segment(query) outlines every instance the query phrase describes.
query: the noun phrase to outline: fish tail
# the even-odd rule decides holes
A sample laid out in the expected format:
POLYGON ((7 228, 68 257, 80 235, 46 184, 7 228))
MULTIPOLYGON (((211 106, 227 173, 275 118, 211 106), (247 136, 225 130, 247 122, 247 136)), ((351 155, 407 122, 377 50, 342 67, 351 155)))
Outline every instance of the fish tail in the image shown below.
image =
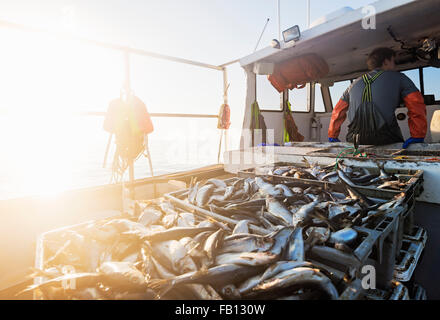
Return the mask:
POLYGON ((42 276, 46 276, 48 274, 45 271, 34 267, 30 267, 29 270, 31 272, 28 276, 27 274, 27 278, 33 278, 42 276))
POLYGON ((39 288, 42 285, 40 284, 35 284, 31 285, 15 294, 15 296, 18 296, 24 293, 32 291, 39 288))
POLYGON ((161 297, 165 295, 173 286, 173 282, 168 279, 154 279, 149 282, 148 287, 150 288, 156 293, 155 300, 161 299, 161 297))

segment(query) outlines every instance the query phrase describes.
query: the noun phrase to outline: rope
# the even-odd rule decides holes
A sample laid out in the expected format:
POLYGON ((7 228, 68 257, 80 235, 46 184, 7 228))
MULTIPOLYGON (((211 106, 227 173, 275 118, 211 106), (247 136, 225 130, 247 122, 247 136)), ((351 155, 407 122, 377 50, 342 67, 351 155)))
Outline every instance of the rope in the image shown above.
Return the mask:
MULTIPOLYGON (((287 121, 285 117, 284 122, 284 129, 283 142, 285 143, 290 141, 290 136, 287 130, 286 125, 286 123, 287 121)), ((284 111, 286 114, 287 112, 291 113, 291 105, 289 101, 287 101, 287 106, 288 110, 284 111)))
POLYGON ((367 158, 368 158, 368 155, 363 155, 359 150, 354 148, 355 147, 348 147, 346 148, 345 148, 339 152, 336 159, 336 163, 334 169, 334 171, 336 171, 338 166, 338 162, 343 158, 346 158, 347 155, 351 155, 354 157, 358 155, 360 155, 360 157, 367 158), (354 150, 350 152, 348 150, 354 150))

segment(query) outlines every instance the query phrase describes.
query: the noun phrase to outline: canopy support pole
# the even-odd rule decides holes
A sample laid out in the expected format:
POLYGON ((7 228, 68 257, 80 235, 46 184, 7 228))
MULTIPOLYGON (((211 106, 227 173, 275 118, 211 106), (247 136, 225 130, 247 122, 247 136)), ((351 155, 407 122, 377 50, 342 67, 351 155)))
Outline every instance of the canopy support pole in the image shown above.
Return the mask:
MULTIPOLYGON (((224 90, 223 97, 223 102, 224 104, 228 104, 228 96, 227 92, 229 87, 227 72, 226 66, 222 68, 223 78, 223 92, 224 90)), ((226 153, 228 150, 227 131, 229 130, 225 129, 221 129, 220 132, 220 137, 218 155, 218 163, 220 163, 220 159, 222 142, 223 137, 224 135, 224 148, 226 153)))

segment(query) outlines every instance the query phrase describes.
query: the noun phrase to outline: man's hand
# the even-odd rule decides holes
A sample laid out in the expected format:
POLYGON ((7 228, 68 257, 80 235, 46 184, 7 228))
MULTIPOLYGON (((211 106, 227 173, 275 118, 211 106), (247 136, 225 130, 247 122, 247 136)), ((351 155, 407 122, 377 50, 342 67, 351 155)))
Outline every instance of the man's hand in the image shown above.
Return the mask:
POLYGON ((329 136, 328 141, 331 142, 342 142, 337 138, 330 138, 329 136))
POLYGON ((408 139, 403 143, 402 147, 403 149, 407 149, 410 144, 417 143, 422 143, 424 142, 424 138, 412 138, 412 137, 408 139))

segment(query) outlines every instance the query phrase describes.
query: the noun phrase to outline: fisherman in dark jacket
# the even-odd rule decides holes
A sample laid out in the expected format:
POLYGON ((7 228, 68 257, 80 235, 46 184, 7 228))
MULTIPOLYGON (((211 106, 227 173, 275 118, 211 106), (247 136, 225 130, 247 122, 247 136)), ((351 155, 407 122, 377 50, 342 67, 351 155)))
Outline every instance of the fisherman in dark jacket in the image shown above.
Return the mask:
POLYGON ((377 48, 368 56, 367 63, 370 72, 356 79, 345 92, 333 110, 328 132, 329 142, 339 142, 338 138, 341 126, 347 116, 347 110, 350 123, 348 128, 347 141, 352 142, 357 139, 360 144, 383 145, 399 142, 403 142, 402 134, 395 115, 395 110, 402 101, 408 110, 408 121, 411 137, 405 141, 402 147, 406 148, 413 143, 423 143, 427 131, 426 108, 423 97, 412 81, 405 75, 395 70, 395 51, 389 48, 377 48))

